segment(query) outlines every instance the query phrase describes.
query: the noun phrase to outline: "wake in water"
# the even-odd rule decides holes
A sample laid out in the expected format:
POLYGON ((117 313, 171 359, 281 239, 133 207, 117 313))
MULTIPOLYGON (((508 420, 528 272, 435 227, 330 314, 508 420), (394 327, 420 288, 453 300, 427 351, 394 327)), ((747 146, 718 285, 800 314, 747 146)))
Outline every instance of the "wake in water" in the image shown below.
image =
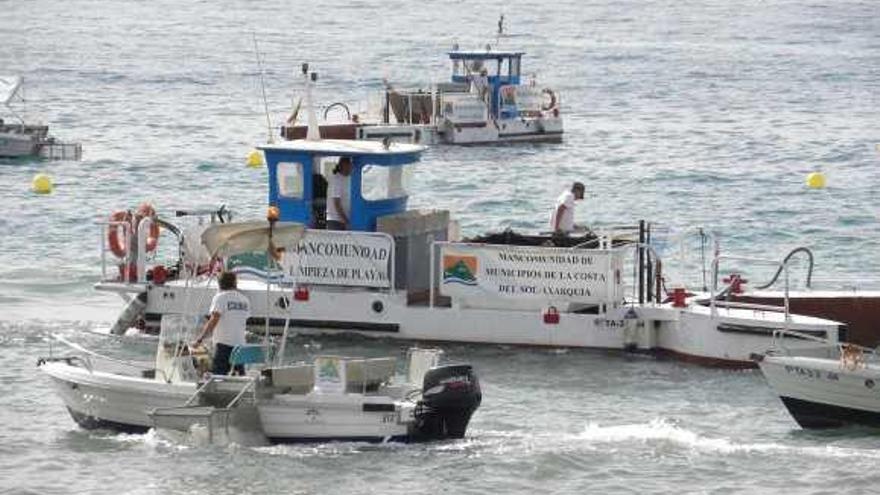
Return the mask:
POLYGON ((859 459, 873 462, 880 459, 880 451, 873 449, 875 442, 864 447, 833 445, 828 444, 832 440, 847 441, 852 440, 859 441, 864 439, 864 430, 848 437, 839 432, 824 445, 818 446, 814 435, 804 439, 804 445, 793 444, 789 435, 776 442, 739 442, 731 438, 713 437, 697 431, 690 430, 664 418, 656 418, 646 423, 604 425, 594 422, 588 423, 580 433, 562 433, 548 432, 532 433, 522 430, 513 431, 473 430, 473 436, 466 441, 446 448, 456 448, 500 455, 520 454, 572 454, 594 452, 625 452, 629 455, 655 454, 674 455, 721 455, 762 454, 771 456, 810 457, 818 461, 832 459, 859 459))
POLYGON ((596 423, 589 423, 582 433, 566 437, 565 441, 585 441, 589 444, 622 444, 631 445, 635 443, 657 447, 663 446, 688 450, 694 452, 713 454, 731 454, 748 453, 779 454, 801 456, 806 455, 820 459, 832 457, 837 458, 855 457, 873 459, 880 459, 880 451, 848 447, 842 447, 829 445, 825 447, 789 445, 778 443, 739 443, 727 438, 712 438, 676 425, 662 418, 653 420, 646 424, 639 424, 608 426, 602 426, 596 423))

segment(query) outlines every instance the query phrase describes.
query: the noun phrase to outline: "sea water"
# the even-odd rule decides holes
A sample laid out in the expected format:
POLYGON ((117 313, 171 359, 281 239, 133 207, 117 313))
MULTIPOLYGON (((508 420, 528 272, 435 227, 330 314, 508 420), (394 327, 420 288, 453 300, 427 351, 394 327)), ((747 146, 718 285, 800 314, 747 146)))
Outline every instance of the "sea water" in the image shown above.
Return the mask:
MULTIPOLYGON (((416 170, 411 205, 449 209, 466 235, 507 228, 527 231, 545 228, 554 198, 575 179, 587 183, 586 200, 578 206, 577 220, 600 229, 647 219, 670 238, 665 254, 671 263, 700 256, 693 243, 675 241, 672 233, 699 226, 719 238, 723 253, 779 260, 795 247, 808 246, 817 258, 814 278, 831 286, 876 287, 880 276, 879 206, 880 22, 874 2, 698 1, 423 2, 385 1, 145 2, 0 0, 0 72, 25 76, 27 120, 45 120, 59 139, 84 143, 82 162, 4 161, 0 168, 0 488, 3 493, 535 493, 765 493, 871 493, 877 485, 880 436, 868 430, 800 431, 757 372, 729 372, 613 352, 532 350, 497 346, 444 345, 450 360, 472 362, 481 378, 485 397, 465 440, 421 445, 337 444, 263 447, 177 442, 156 434, 115 435, 78 429, 35 366, 53 332, 97 349, 149 359, 154 343, 103 337, 122 301, 91 289, 101 274, 98 223, 112 211, 150 200, 165 216, 177 209, 229 206, 240 219, 263 217, 267 198, 266 171, 243 165, 249 149, 268 140, 265 105, 273 128, 286 119, 301 91, 299 65, 307 61, 320 74, 317 95, 322 104, 359 101, 381 89, 383 77, 400 86, 423 86, 449 77, 445 53, 455 41, 463 48, 496 47, 527 52, 522 70, 559 94, 567 128, 563 144, 432 148, 416 170), (29 192, 30 179, 38 172, 50 173, 57 186, 48 197, 29 192), (811 171, 824 172, 828 187, 810 191, 803 181, 811 171), (262 61, 267 98, 263 101, 254 38, 262 61), (496 36, 499 14, 505 14, 505 34, 496 36)), ((315 341, 299 337, 291 343, 291 353, 400 354, 399 343, 337 338, 315 341)), ((742 264, 756 283, 769 278, 773 269, 742 264)), ((805 279, 805 264, 800 262, 792 278, 805 279)))

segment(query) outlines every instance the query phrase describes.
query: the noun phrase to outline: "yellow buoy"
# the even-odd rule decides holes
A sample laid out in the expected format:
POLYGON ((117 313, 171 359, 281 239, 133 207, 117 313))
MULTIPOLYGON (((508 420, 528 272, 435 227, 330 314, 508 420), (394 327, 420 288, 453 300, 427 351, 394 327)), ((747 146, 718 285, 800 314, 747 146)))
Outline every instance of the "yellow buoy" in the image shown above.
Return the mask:
POLYGON ((53 184, 50 176, 46 174, 41 173, 36 175, 35 175, 32 181, 32 191, 38 194, 48 194, 52 192, 53 188, 53 184))
POLYGON ((248 167, 252 168, 256 168, 261 167, 264 165, 263 155, 261 151, 254 149, 249 152, 247 158, 246 162, 248 167))
POLYGON ((813 172, 808 174, 806 178, 806 184, 809 188, 814 189, 819 189, 824 188, 826 184, 826 180, 824 174, 820 172, 813 172))

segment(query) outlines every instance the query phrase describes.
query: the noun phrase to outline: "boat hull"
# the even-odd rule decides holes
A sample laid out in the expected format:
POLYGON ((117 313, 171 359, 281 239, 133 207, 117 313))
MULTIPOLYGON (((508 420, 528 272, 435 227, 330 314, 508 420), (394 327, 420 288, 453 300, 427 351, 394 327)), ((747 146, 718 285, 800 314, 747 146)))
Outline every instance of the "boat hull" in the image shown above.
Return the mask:
POLYGON ((802 400, 789 397, 780 397, 787 410, 801 427, 811 429, 833 428, 851 425, 859 425, 880 428, 880 412, 870 411, 802 400))
POLYGON ((87 429, 107 429, 124 432, 144 432, 153 426, 148 413, 155 408, 180 406, 197 390, 194 383, 170 384, 155 380, 114 374, 98 371, 90 371, 82 367, 70 365, 63 361, 41 363, 40 369, 50 377, 52 385, 77 424, 87 429))
MULTIPOLYGON (((355 123, 321 124, 318 128, 323 139, 381 140, 385 139, 431 145, 439 144, 462 145, 493 144, 525 142, 537 143, 542 142, 557 143, 563 140, 564 129, 561 117, 528 118, 506 119, 469 123, 447 123, 442 125, 426 124, 359 124, 355 123)), ((305 138, 307 127, 303 125, 283 127, 282 134, 288 140, 305 138)))
MULTIPOLYGON (((360 394, 332 394, 311 393, 302 395, 281 394, 269 399, 261 399, 256 406, 260 431, 271 443, 300 443, 338 441, 354 441, 377 442, 398 441, 407 442, 459 437, 426 435, 416 426, 415 403, 395 400, 386 396, 371 396, 360 394)), ((55 390, 76 423, 85 429, 104 429, 127 433, 144 433, 154 426, 156 420, 149 415, 160 409, 180 409, 196 392, 196 383, 166 383, 161 381, 90 370, 61 360, 42 362, 38 367, 49 376, 55 390)))
MULTIPOLYGON (((574 347, 629 350, 667 355, 704 365, 731 368, 756 368, 750 354, 762 352, 769 347, 773 332, 786 326, 822 338, 837 341, 839 328, 836 322, 793 315, 788 324, 781 313, 756 313, 750 310, 718 309, 714 317, 710 308, 694 305, 684 308, 675 308, 668 305, 648 305, 634 309, 636 318, 626 319, 627 308, 611 308, 604 314, 563 312, 558 322, 551 324, 543 321, 541 307, 509 306, 497 308, 411 304, 406 296, 364 291, 326 291, 312 287, 307 301, 296 301, 291 327, 304 334, 326 334, 355 333, 366 336, 416 341, 503 344, 544 347, 574 347)), ((184 300, 199 311, 207 312, 215 288, 193 285, 185 288, 175 282, 148 290, 145 312, 148 321, 159 321, 160 315, 185 313, 184 300)), ((267 298, 265 285, 246 280, 239 287, 252 301, 252 324, 261 330, 268 315, 273 331, 280 332, 289 313, 272 304, 281 298, 289 297, 289 291, 272 287, 267 298)), ((115 285, 107 285, 108 290, 120 289, 115 285)))
POLYGON ((364 407, 365 403, 360 395, 338 395, 311 394, 303 396, 279 396, 268 402, 257 405, 264 434, 274 443, 294 443, 321 442, 337 440, 377 442, 390 441, 406 441, 409 436, 408 425, 412 423, 411 408, 409 410, 409 418, 392 402, 377 404, 373 407, 364 407))
POLYGON ((35 156, 38 154, 39 142, 31 135, 26 134, 0 133, 0 157, 7 158, 15 158, 35 156))
POLYGON ((760 367, 767 380, 797 423, 804 428, 828 428, 852 425, 880 427, 880 396, 877 389, 880 384, 880 370, 870 365, 853 370, 843 367, 838 359, 794 356, 781 356, 767 355, 761 360, 760 367))

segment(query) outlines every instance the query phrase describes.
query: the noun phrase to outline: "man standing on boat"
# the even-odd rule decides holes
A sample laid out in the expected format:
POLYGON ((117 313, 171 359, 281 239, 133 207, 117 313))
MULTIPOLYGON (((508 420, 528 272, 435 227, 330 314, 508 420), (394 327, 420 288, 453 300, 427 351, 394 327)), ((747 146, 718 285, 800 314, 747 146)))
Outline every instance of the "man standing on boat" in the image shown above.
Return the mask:
POLYGON ((574 182, 570 189, 565 191, 557 198, 555 206, 551 215, 550 225, 553 232, 556 233, 571 234, 575 229, 574 215, 575 203, 576 200, 583 200, 585 191, 585 187, 583 183, 579 182, 574 182))
MULTIPOLYGON (((219 291, 213 298, 210 309, 210 315, 195 343, 197 347, 208 335, 213 333, 214 348, 212 374, 225 375, 230 372, 230 356, 235 346, 245 344, 246 321, 250 314, 250 304, 248 298, 237 290, 237 278, 234 272, 222 272, 218 279, 219 291)), ((244 365, 236 365, 235 372, 240 375, 244 374, 244 365)))
POLYGON ((350 227, 350 221, 349 217, 350 209, 350 177, 352 170, 352 163, 350 157, 344 156, 339 158, 329 182, 328 187, 326 215, 326 226, 328 230, 348 230, 350 227))

